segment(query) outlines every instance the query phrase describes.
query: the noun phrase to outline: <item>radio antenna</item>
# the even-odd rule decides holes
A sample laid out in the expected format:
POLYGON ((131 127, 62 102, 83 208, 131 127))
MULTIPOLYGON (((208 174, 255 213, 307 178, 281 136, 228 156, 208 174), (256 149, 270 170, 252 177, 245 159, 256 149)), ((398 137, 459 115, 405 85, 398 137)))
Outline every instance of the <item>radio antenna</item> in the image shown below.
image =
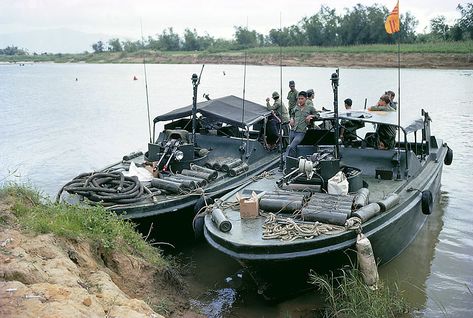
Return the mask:
POLYGON ((147 113, 148 119, 149 139, 151 144, 153 142, 152 138, 151 129, 151 119, 150 114, 149 99, 148 88, 147 79, 146 62, 144 48, 145 48, 144 43, 142 21, 140 18, 141 36, 142 41, 143 59, 143 66, 144 70, 145 86, 146 95, 147 113))
MULTIPOLYGON (((244 74, 243 83, 242 102, 242 116, 241 121, 242 129, 246 128, 245 127, 244 122, 245 108, 245 104, 246 84, 246 78, 247 58, 247 48, 245 48, 244 63, 244 74)), ((247 16, 246 30, 248 33, 248 18, 247 16)), ((242 132, 243 133, 242 140, 244 136, 244 132, 242 132)))
POLYGON ((280 170, 282 171, 284 167, 284 159, 283 148, 284 132, 282 118, 282 112, 284 107, 282 102, 283 98, 282 91, 283 76, 282 55, 282 45, 281 41, 282 37, 282 12, 280 12, 280 27, 279 32, 280 30, 279 50, 280 82, 280 94, 281 112, 280 116, 281 118, 279 135, 280 135, 279 147, 280 157, 280 170))

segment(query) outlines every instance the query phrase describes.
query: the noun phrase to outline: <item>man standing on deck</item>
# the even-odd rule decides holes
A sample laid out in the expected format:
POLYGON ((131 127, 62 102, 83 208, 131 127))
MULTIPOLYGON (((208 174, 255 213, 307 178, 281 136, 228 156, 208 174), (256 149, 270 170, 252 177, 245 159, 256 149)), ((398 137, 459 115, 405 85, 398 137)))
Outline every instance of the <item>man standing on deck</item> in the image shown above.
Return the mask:
POLYGON ((309 89, 305 92, 307 92, 307 96, 306 105, 311 106, 313 106, 315 108, 313 101, 314 97, 315 97, 315 93, 313 89, 309 89))
POLYGON ((280 120, 282 126, 283 136, 287 137, 288 135, 289 137, 289 115, 288 111, 286 107, 280 98, 279 93, 275 91, 272 94, 272 99, 273 97, 274 101, 273 105, 270 104, 270 101, 269 96, 266 100, 266 105, 268 110, 272 110, 275 116, 277 116, 280 120))
POLYGON ((292 112, 293 112, 296 105, 297 104, 298 92, 295 88, 295 83, 292 79, 290 82, 289 80, 289 87, 290 89, 287 96, 289 109, 289 116, 292 116, 292 112))
POLYGON ((313 106, 306 105, 307 95, 306 91, 302 91, 298 93, 298 103, 291 115, 290 124, 293 130, 290 137, 290 145, 286 149, 284 156, 284 162, 288 155, 293 155, 293 152, 295 152, 296 148, 304 138, 307 128, 308 124, 314 119, 319 117, 318 113, 313 106))

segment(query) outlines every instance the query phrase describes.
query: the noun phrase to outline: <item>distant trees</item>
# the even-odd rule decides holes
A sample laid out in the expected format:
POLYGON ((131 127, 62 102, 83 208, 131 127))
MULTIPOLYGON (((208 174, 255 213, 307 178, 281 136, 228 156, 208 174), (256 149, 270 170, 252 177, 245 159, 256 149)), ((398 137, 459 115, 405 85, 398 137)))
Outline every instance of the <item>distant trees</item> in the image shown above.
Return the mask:
POLYGON ((459 29, 464 34, 464 38, 469 39, 473 39, 473 3, 467 3, 465 7, 459 4, 456 9, 459 10, 461 14, 461 18, 458 20, 457 25, 459 29))
POLYGON ((112 52, 119 52, 123 51, 122 44, 121 44, 119 39, 117 38, 113 38, 115 39, 110 39, 108 42, 108 50, 112 52))
POLYGON ((244 27, 238 26, 239 27, 235 27, 235 32, 234 36, 237 47, 237 49, 243 49, 264 46, 264 36, 254 30, 249 30, 248 27, 244 27))
POLYGON ((141 49, 143 49, 143 42, 141 41, 132 41, 126 40, 128 41, 123 41, 122 44, 123 51, 128 52, 135 52, 141 49))
POLYGON ((462 16, 452 25, 448 25, 445 17, 440 15, 430 21, 430 29, 428 33, 417 34, 416 29, 418 22, 415 16, 408 12, 401 14, 400 32, 394 35, 387 34, 384 28, 384 23, 391 10, 384 6, 377 4, 369 6, 358 4, 351 8, 346 8, 342 15, 337 15, 336 10, 322 4, 318 12, 301 19, 297 24, 279 29, 271 29, 266 36, 246 27, 235 26, 233 38, 228 40, 213 37, 207 34, 199 35, 196 29, 185 29, 182 37, 170 27, 157 34, 142 41, 121 41, 116 38, 109 40, 107 49, 102 41, 92 44, 94 52, 99 53, 105 51, 118 52, 122 51, 133 52, 143 49, 158 51, 201 51, 206 50, 210 52, 245 49, 268 46, 328 46, 393 43, 399 38, 401 42, 408 43, 441 40, 455 41, 473 39, 473 2, 465 5, 458 5, 457 9, 462 16))
POLYGON ((104 51, 104 43, 101 41, 99 41, 97 42, 92 45, 92 49, 93 49, 95 53, 100 53, 104 51))
POLYGON ((195 28, 192 32, 190 29, 185 29, 184 35, 184 39, 182 43, 182 49, 186 51, 198 51, 205 50, 212 46, 215 42, 214 38, 207 34, 203 36, 199 36, 195 28))
POLYGON ((446 22, 446 17, 442 15, 437 16, 430 20, 430 33, 423 34, 419 36, 419 40, 424 42, 426 41, 445 40, 450 41, 473 40, 473 3, 469 3, 464 6, 460 5, 457 6, 457 10, 460 12, 461 16, 453 25, 448 25, 446 22))
POLYGON ((301 46, 305 44, 305 40, 303 31, 298 25, 294 25, 289 27, 285 27, 281 29, 271 29, 269 32, 268 40, 270 44, 278 46, 288 47, 289 46, 301 46))
POLYGON ((0 49, 0 55, 10 55, 8 56, 15 55, 27 55, 28 53, 27 51, 23 49, 19 49, 18 47, 14 46, 7 46, 6 48, 2 49, 0 49))
POLYGON ((172 26, 161 33, 162 34, 157 34, 157 40, 152 37, 148 37, 148 44, 145 44, 144 47, 145 48, 158 51, 176 51, 180 50, 181 46, 181 40, 178 34, 174 32, 172 26))
POLYGON ((450 28, 448 24, 446 22, 446 17, 441 15, 436 17, 431 20, 430 21, 430 26, 432 38, 433 37, 443 40, 447 40, 449 35, 448 33, 450 28))

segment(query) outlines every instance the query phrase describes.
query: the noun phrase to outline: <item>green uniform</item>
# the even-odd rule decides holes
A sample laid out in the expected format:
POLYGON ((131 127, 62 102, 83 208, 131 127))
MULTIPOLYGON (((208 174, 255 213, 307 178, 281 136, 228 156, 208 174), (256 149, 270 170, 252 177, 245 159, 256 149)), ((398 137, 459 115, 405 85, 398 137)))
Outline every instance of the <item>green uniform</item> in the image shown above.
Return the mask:
POLYGON ((298 92, 297 90, 292 91, 290 89, 287 96, 289 108, 289 115, 292 116, 293 111, 297 104, 297 100, 298 92))
POLYGON ((307 124, 305 120, 308 115, 316 115, 316 118, 318 118, 318 113, 313 106, 306 105, 303 106, 305 107, 295 106, 292 118, 294 118, 295 124, 293 128, 294 132, 305 132, 307 127, 307 124))
POLYGON ((343 138, 345 142, 349 142, 354 141, 357 139, 356 130, 365 127, 365 126, 364 122, 357 120, 341 120, 341 124, 342 128, 341 127, 341 132, 343 132, 343 138))
POLYGON ((286 107, 279 98, 275 100, 273 105, 270 104, 270 102, 267 102, 267 109, 270 110, 274 110, 275 114, 281 119, 282 123, 286 123, 289 122, 289 115, 288 111, 286 107))
POLYGON ((315 108, 314 104, 312 99, 307 98, 306 102, 305 103, 307 106, 311 106, 315 108))
POLYGON ((393 111, 397 110, 388 105, 384 105, 386 106, 372 106, 368 109, 371 111, 393 111))
MULTIPOLYGON (((378 124, 377 131, 376 129, 378 141, 383 143, 385 148, 386 149, 390 149, 394 148, 395 144, 396 128, 396 126, 384 124, 378 124)), ((384 106, 374 106, 370 107, 371 112, 372 111, 396 111, 396 110, 388 105, 384 106)))

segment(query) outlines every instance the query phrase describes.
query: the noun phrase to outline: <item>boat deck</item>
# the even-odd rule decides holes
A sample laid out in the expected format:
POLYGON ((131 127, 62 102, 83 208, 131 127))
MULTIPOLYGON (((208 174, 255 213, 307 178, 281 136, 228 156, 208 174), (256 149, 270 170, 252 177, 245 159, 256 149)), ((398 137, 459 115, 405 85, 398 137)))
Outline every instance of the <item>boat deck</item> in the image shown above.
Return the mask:
MULTIPOLYGON (((209 226, 208 229, 214 235, 220 237, 229 242, 236 245, 243 245, 259 247, 279 245, 293 245, 296 241, 284 241, 277 239, 263 239, 263 225, 266 219, 263 215, 255 219, 241 219, 237 201, 237 193, 244 197, 249 197, 253 191, 257 194, 262 195, 262 192, 273 192, 282 191, 277 187, 276 182, 283 175, 274 168, 268 176, 250 184, 238 191, 232 192, 222 198, 222 201, 228 203, 223 205, 222 210, 232 225, 231 231, 226 233, 221 232, 214 226, 209 226), (234 202, 234 204, 229 203, 234 202)), ((405 183, 394 180, 381 180, 374 177, 367 176, 363 176, 363 180, 367 182, 369 186, 370 192, 369 198, 371 202, 376 202, 384 198, 386 194, 394 192, 405 183)), ((323 234, 310 240, 320 240, 325 238, 328 234, 323 234)), ((305 242, 305 239, 298 239, 298 241, 305 242)), ((279 215, 284 217, 284 214, 279 215)))

